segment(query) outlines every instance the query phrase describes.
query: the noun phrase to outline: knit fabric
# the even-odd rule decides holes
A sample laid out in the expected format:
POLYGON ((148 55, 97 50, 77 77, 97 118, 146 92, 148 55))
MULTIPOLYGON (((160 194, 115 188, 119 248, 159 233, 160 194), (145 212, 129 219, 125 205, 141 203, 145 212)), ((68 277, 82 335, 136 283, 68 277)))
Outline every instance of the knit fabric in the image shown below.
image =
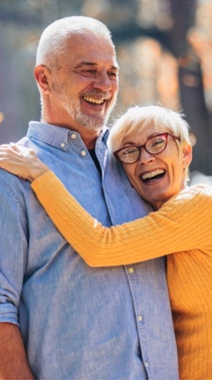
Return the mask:
POLYGON ((180 379, 185 380, 212 380, 212 284, 211 280, 212 260, 212 188, 204 186, 194 186, 186 189, 163 205, 159 211, 150 213, 147 217, 125 224, 108 228, 104 227, 81 207, 67 191, 60 181, 49 171, 32 183, 32 187, 41 203, 57 227, 67 240, 91 267, 126 265, 148 260, 167 255, 167 278, 179 356, 180 379))

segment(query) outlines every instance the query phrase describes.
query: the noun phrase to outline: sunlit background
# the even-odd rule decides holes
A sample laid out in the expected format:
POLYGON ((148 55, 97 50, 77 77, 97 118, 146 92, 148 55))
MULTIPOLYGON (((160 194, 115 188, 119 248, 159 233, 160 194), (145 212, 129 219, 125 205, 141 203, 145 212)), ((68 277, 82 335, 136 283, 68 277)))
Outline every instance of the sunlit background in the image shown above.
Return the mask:
POLYGON ((29 120, 39 120, 40 114, 39 96, 33 76, 36 49, 39 37, 42 31, 49 23, 58 18, 73 15, 83 15, 95 17, 107 24, 112 33, 117 50, 118 61, 121 69, 120 76, 120 91, 117 106, 110 119, 110 123, 130 106, 136 104, 142 105, 158 103, 184 113, 186 119, 191 127, 191 136, 194 147, 194 156, 191 168, 191 173, 199 172, 211 179, 212 173, 212 20, 212 0, 84 0, 0 0, 0 143, 15 141, 22 137, 26 132, 29 120))

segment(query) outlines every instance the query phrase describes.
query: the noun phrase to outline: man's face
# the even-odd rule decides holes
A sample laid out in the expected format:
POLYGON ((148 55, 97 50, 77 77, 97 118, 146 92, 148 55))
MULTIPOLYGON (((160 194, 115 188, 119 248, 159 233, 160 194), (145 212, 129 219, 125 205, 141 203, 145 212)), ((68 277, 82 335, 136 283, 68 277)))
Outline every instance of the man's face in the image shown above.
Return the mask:
POLYGON ((68 123, 73 129, 80 130, 81 127, 90 130, 100 131, 107 120, 116 102, 118 87, 118 68, 114 49, 109 40, 91 35, 80 35, 71 40, 67 40, 64 52, 58 57, 59 69, 52 72, 52 95, 54 98, 54 104, 60 113, 60 118, 68 121, 68 123))

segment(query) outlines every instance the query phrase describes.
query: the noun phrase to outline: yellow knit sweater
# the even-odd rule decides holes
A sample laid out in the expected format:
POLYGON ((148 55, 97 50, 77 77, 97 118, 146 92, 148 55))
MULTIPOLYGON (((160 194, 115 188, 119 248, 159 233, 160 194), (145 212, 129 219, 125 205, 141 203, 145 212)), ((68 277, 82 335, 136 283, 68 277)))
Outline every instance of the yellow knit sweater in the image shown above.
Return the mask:
POLYGON ((54 174, 50 171, 32 182, 32 187, 41 203, 57 227, 67 240, 89 265, 94 267, 101 266, 127 265, 167 255, 167 278, 179 356, 180 380, 212 380, 212 240, 212 189, 204 186, 197 186, 186 189, 163 205, 159 211, 150 213, 147 217, 119 226, 108 228, 102 226, 98 221, 94 219, 74 200, 54 174))

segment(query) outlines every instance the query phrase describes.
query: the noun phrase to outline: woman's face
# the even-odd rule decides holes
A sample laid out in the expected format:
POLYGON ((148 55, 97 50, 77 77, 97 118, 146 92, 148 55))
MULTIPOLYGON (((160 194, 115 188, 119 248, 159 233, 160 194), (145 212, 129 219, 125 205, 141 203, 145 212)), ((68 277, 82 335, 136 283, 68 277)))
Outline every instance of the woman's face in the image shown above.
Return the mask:
MULTIPOLYGON (((156 155, 149 154, 143 147, 138 161, 132 164, 123 164, 124 169, 132 185, 143 198, 153 206, 154 210, 158 209, 174 195, 175 195, 184 187, 185 173, 186 167, 190 164, 192 155, 191 146, 185 143, 183 144, 169 135, 166 149, 162 152, 156 155)), ((135 132, 125 138, 122 145, 123 146, 143 145, 153 134, 169 132, 166 128, 160 128, 152 126, 147 126, 142 132, 138 133, 135 132)))

